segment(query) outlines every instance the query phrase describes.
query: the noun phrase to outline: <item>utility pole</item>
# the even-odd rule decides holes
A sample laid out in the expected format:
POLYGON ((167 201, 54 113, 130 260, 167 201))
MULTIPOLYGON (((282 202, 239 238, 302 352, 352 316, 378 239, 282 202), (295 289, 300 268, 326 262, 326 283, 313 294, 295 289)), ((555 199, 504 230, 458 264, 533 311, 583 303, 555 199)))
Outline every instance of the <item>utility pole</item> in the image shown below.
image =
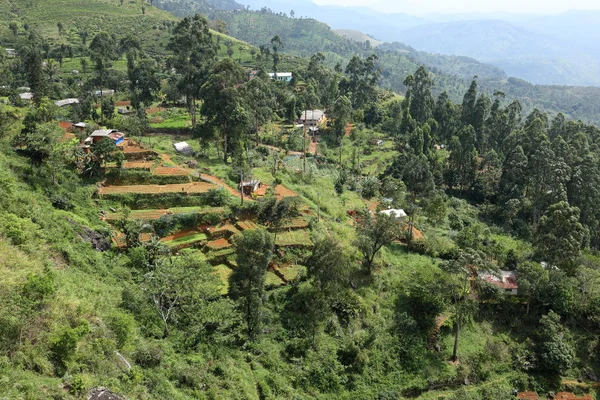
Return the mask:
POLYGON ((240 186, 241 204, 242 207, 244 203, 244 184, 243 186, 244 179, 243 172, 241 172, 240 177, 241 175, 240 186))
POLYGON ((306 174, 306 113, 307 111, 305 109, 304 113, 305 113, 304 117, 303 132, 303 149, 304 153, 303 168, 304 174, 306 174))

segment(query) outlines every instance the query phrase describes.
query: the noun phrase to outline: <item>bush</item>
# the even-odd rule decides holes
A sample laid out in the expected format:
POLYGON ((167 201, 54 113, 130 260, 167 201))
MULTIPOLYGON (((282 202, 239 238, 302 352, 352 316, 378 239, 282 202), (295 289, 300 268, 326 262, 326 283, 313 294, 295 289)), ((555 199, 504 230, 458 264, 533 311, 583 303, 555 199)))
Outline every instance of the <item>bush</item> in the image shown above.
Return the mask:
POLYGON ((145 368, 151 368, 159 366, 161 364, 163 356, 163 351, 161 347, 157 344, 152 344, 144 343, 137 348, 134 354, 134 359, 137 364, 145 368))
POLYGON ((130 314, 126 314, 118 311, 109 317, 108 322, 108 326, 115 336, 118 349, 121 349, 130 342, 135 330, 134 318, 130 314))
POLYGON ((213 188, 215 189, 210 189, 207 193, 205 200, 207 205, 214 207, 219 207, 228 205, 231 199, 231 195, 227 191, 223 189, 219 189, 213 188))

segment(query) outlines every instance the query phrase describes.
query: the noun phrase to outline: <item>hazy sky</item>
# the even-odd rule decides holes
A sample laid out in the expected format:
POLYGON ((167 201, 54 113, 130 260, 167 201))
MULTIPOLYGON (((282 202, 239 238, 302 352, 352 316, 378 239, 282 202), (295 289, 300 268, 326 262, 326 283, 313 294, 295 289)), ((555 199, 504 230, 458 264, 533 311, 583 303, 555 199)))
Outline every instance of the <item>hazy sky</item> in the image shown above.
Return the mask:
POLYGON ((412 14, 460 12, 497 12, 549 14, 562 12, 575 9, 600 9, 600 1, 596 0, 476 0, 312 0, 316 3, 321 5, 364 6, 383 12, 401 12, 412 14))

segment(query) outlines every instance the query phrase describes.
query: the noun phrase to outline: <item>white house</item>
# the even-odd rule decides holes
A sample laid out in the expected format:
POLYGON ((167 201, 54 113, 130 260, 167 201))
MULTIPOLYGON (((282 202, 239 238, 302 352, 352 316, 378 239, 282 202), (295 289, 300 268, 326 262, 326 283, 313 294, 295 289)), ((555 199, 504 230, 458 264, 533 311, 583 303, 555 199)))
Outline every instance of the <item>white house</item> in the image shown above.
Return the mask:
POLYGON ((173 145, 176 151, 185 155, 189 155, 193 152, 193 148, 186 142, 178 142, 173 145))
POLYGON ((62 107, 74 104, 78 104, 79 103, 79 99, 75 98, 66 98, 68 99, 58 100, 60 101, 55 101, 55 105, 59 107, 62 107))
POLYGON ((403 209, 389 209, 387 210, 383 210, 379 212, 381 213, 390 216, 392 216, 396 218, 397 219, 402 219, 408 216, 403 209))
POLYGON ((277 81, 286 82, 290 82, 293 78, 293 74, 290 72, 278 72, 276 73, 268 73, 269 77, 277 81))

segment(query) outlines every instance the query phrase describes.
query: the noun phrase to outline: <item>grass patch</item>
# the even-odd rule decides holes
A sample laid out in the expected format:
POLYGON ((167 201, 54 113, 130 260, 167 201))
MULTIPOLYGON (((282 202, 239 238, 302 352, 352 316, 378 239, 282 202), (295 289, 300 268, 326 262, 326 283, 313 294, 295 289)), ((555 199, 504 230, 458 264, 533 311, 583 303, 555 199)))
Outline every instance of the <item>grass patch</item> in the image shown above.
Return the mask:
POLYGON ((229 290, 229 279, 233 272, 231 268, 223 264, 213 267, 213 274, 219 278, 221 282, 221 286, 219 291, 222 295, 226 295, 229 290))

